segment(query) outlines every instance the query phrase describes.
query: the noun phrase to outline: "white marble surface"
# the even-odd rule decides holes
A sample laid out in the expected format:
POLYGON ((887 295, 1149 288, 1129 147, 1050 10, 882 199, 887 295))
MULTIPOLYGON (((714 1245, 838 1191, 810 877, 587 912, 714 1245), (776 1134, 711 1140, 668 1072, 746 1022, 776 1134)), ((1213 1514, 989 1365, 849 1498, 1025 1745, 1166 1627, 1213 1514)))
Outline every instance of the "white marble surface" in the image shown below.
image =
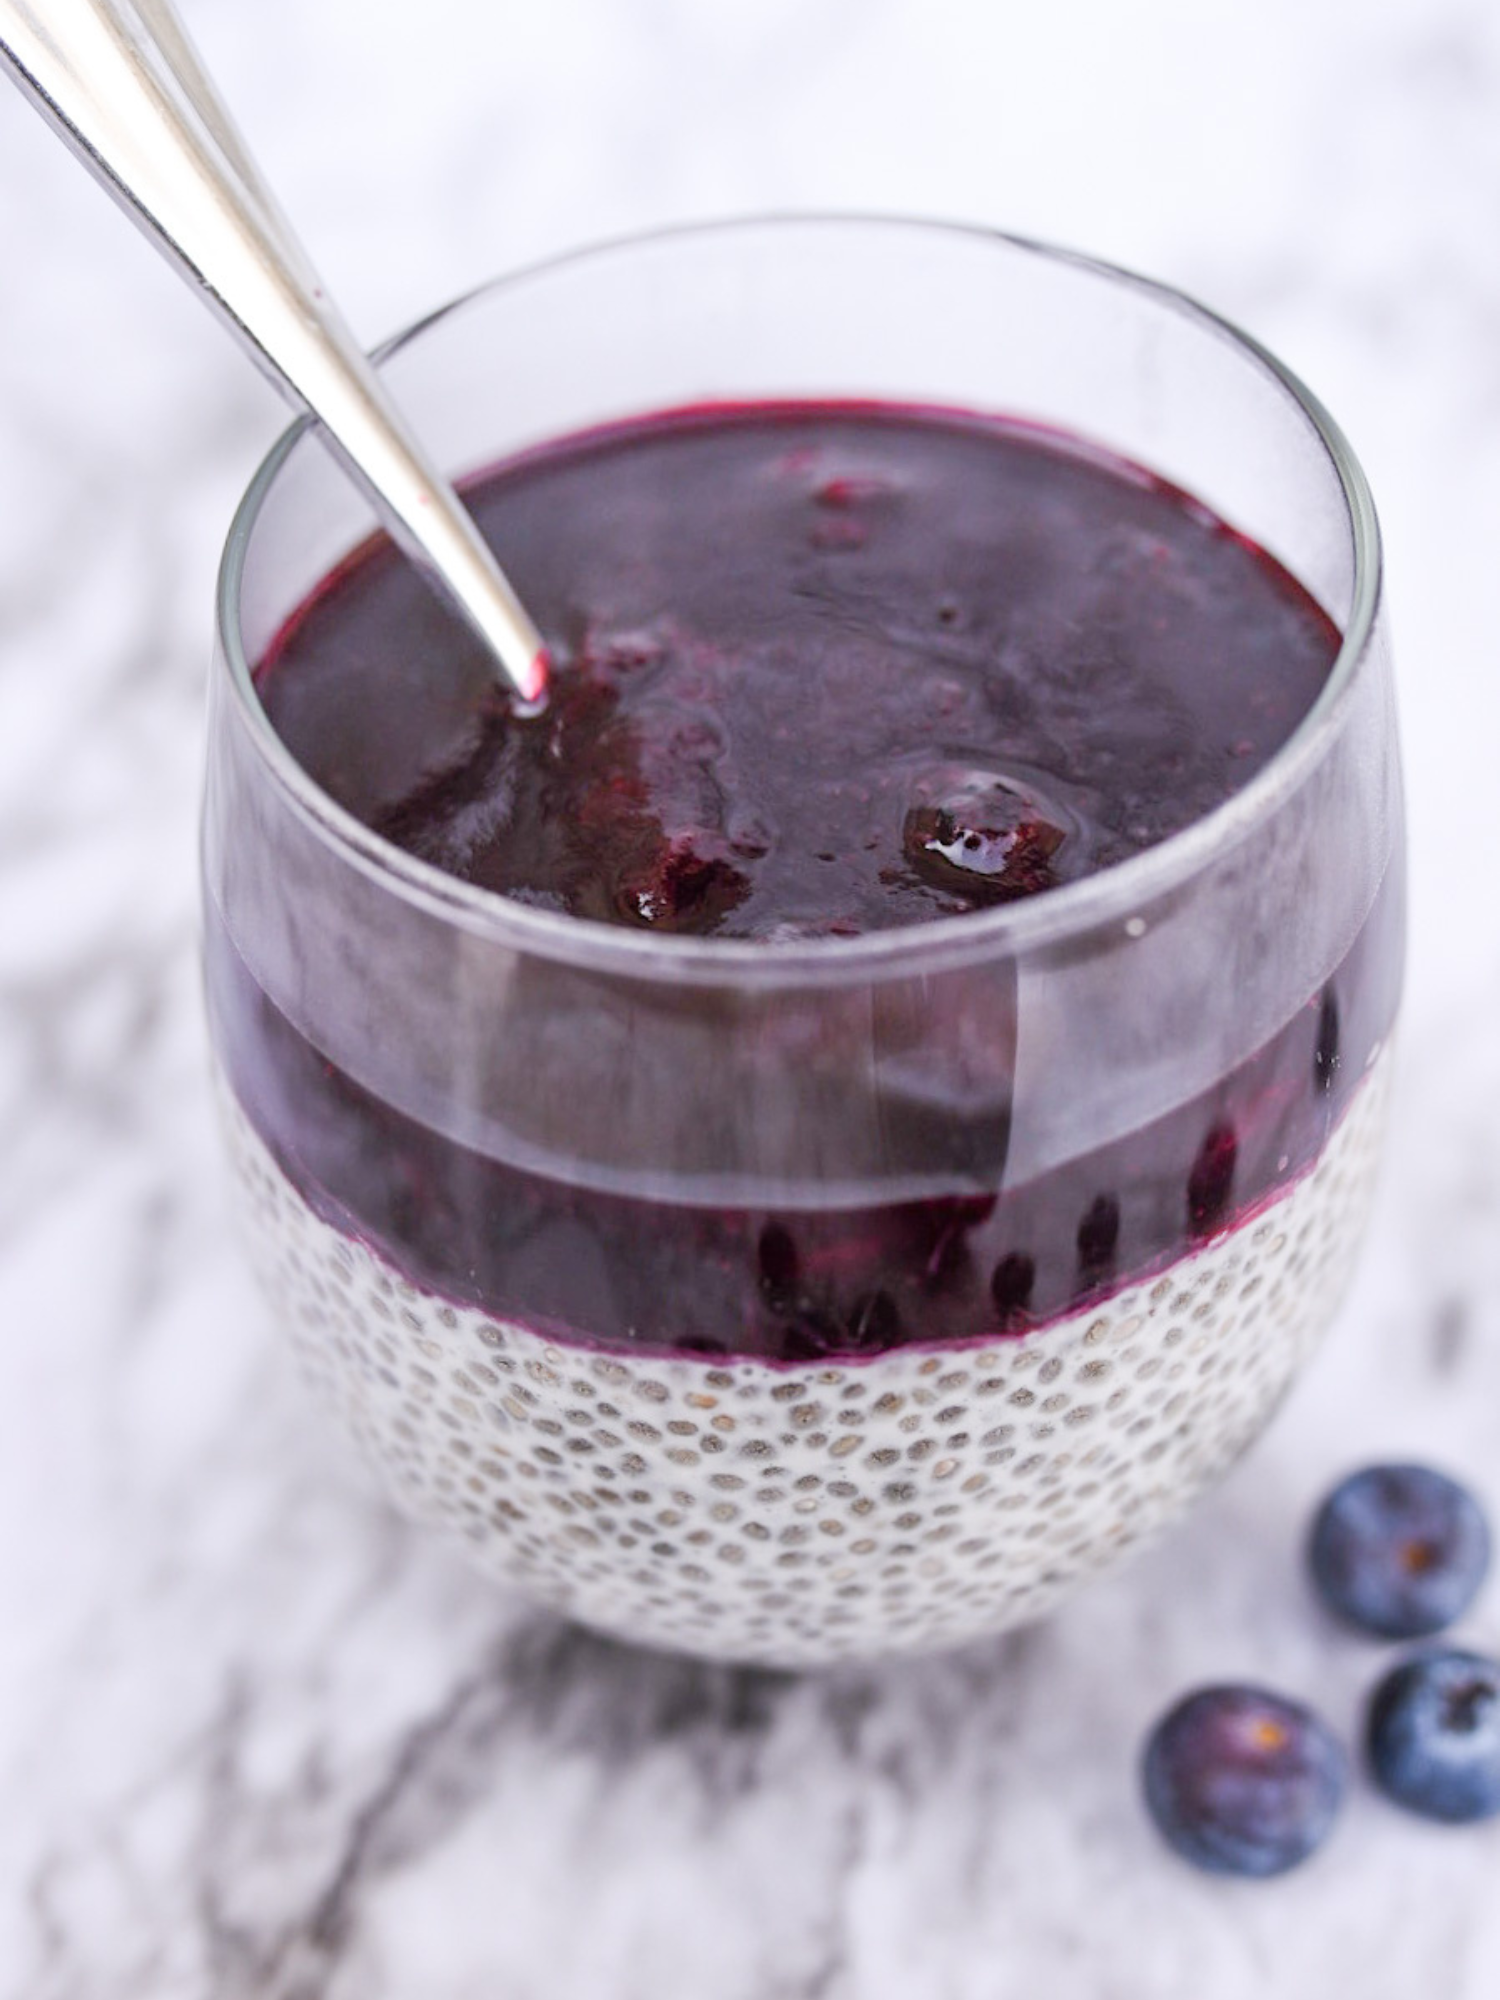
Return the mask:
MULTIPOLYGON (((229 1236, 193 962, 195 809, 213 563, 234 497, 279 422, 271 395, 18 100, 0 95, 0 1993, 8 2000, 983 2000, 1488 2000, 1500 1990, 1500 1834, 1426 1831, 1359 1790, 1327 1855, 1271 1888, 1200 1880, 1160 1851, 1137 1809, 1133 1767, 1142 1726, 1182 1686, 1205 1675, 1266 1678, 1315 1699, 1348 1729, 1381 1654, 1330 1632, 1308 1604, 1295 1554, 1310 1500, 1341 1467, 1375 1453, 1429 1454, 1475 1479, 1500 1511, 1500 908, 1493 574, 1500 510, 1500 21, 1484 0, 1335 0, 1219 8, 1199 0, 1062 0, 1050 9, 909 0, 437 0, 399 15, 391 0, 187 0, 186 10, 319 259, 371 339, 480 276, 534 253, 666 217, 794 204, 884 207, 986 220, 1080 244, 1180 282, 1255 329, 1316 385, 1357 442, 1383 509, 1412 793, 1414 949, 1391 1155, 1373 1241, 1337 1332, 1269 1437, 1182 1533, 1038 1631, 932 1662, 797 1681, 632 1656, 503 1599, 383 1512, 306 1405, 229 1236)), ((1467 1629, 1500 1644, 1500 1584, 1467 1629)))

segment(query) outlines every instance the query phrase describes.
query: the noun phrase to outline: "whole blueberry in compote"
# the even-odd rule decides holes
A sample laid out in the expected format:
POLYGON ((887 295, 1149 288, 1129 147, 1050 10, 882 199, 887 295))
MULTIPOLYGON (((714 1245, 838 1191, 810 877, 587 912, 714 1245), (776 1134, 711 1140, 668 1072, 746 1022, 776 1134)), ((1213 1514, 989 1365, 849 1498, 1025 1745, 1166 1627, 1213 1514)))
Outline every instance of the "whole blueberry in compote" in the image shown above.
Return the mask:
POLYGON ((1076 1233, 1080 1281, 1086 1286, 1104 1281, 1113 1269, 1120 1232, 1121 1218, 1119 1202, 1113 1195, 1101 1194, 1095 1198, 1081 1220, 1076 1233))
POLYGON ((1347 1755, 1326 1725, 1308 1709, 1262 1688, 1214 1685, 1187 1695, 1157 1724, 1148 1741, 1143 1766, 1144 1791, 1150 1814, 1167 1842, 1185 1859, 1212 1873, 1265 1877, 1282 1873, 1309 1857, 1325 1840, 1341 1804, 1347 1781, 1347 1755))
POLYGON ((1366 1743, 1371 1770, 1379 1786, 1395 1803, 1430 1819, 1457 1824, 1500 1815, 1500 1662, 1456 1649, 1424 1653, 1395 1668, 1376 1687, 1368 1713, 1366 1743))
POLYGON ((968 774, 933 800, 916 802, 907 812, 902 832, 906 856, 921 877, 938 888, 955 890, 979 901, 1003 901, 1034 894, 1055 884, 1053 861, 1068 835, 1035 800, 1017 788, 985 774, 968 774))
POLYGON ((1194 1161, 1187 1187, 1189 1225, 1195 1237, 1210 1235, 1224 1223, 1230 1206, 1238 1152, 1238 1143, 1233 1124, 1220 1118, 1209 1130, 1194 1161))
POLYGON ((1386 1638, 1420 1638, 1440 1631, 1467 1611, 1487 1571, 1491 1551, 1484 1512, 1466 1489, 1440 1472, 1418 1465, 1371 1466, 1348 1477, 1327 1497, 1316 1516, 1309 1544, 1309 1564, 1318 1593, 1333 1612, 1358 1629, 1386 1638))
POLYGON ((1336 997, 1331 987, 1324 992, 1320 1006, 1318 1031, 1314 1055, 1314 1080, 1319 1092, 1326 1094, 1332 1089, 1339 1067, 1340 1017, 1336 997))
POLYGON ((1013 1251, 1003 1256, 995 1266, 991 1279, 991 1294, 1003 1325, 1008 1329, 1014 1328, 1031 1303, 1036 1275, 1034 1258, 1023 1252, 1013 1251))

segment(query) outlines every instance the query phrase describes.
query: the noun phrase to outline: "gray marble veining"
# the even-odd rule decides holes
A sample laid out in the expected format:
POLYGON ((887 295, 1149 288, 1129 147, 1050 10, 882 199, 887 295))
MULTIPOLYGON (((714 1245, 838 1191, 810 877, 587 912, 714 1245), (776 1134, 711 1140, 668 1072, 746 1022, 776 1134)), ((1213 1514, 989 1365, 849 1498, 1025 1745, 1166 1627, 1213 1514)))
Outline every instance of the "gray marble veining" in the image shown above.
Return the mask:
MULTIPOLYGON (((1462 0, 1217 12, 1084 1, 1048 17, 960 4, 791 7, 567 0, 526 14, 438 0, 402 76, 352 0, 200 1, 189 18, 322 263, 372 335, 519 256, 673 214, 819 201, 955 213, 1078 242, 1196 288, 1281 350, 1329 401, 1368 464, 1386 526, 1413 810, 1413 957, 1386 1183, 1360 1278, 1326 1350, 1268 1437, 1179 1534, 1036 1631, 938 1659, 808 1679, 717 1670, 621 1649, 508 1601, 386 1513, 306 1404, 233 1244, 208 1090, 193 945, 200 715, 216 546, 277 411, 21 104, 0 99, 0 1424, 0 1993, 8 2000, 1193 2000, 1486 2000, 1500 1991, 1500 1827, 1452 1836, 1405 1822, 1361 1785, 1326 1855, 1269 1889, 1200 1880, 1159 1850, 1136 1804, 1135 1755, 1151 1715, 1192 1680, 1255 1676, 1314 1699, 1348 1733, 1384 1653, 1330 1630, 1300 1580, 1299 1542, 1312 1500, 1347 1465, 1378 1453, 1431 1454, 1500 1501, 1500 940, 1491 879, 1500 840, 1491 574, 1500 516, 1500 23, 1462 0)), ((1464 1630, 1500 1645, 1495 1585, 1464 1630)))

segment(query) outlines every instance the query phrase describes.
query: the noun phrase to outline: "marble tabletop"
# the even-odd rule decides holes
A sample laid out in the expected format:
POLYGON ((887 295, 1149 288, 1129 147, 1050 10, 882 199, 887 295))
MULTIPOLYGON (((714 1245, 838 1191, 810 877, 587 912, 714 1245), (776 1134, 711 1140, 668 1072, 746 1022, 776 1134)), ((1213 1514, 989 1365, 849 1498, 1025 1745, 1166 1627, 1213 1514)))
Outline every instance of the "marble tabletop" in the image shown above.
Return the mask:
MULTIPOLYGON (((1328 1851, 1299 1875, 1259 1888, 1197 1877, 1158 1847, 1137 1804, 1140 1733, 1171 1696, 1203 1677, 1262 1678, 1315 1701, 1348 1733, 1383 1655, 1330 1629, 1307 1599, 1298 1553, 1309 1505, 1338 1470, 1375 1454, 1431 1455, 1500 1503, 1500 849, 1493 580, 1500 507, 1500 16, 1483 0, 1264 0, 1255 9, 1081 0, 1026 11, 950 0, 558 0, 528 9, 428 0, 418 34, 387 0, 184 0, 185 11, 330 280, 371 340, 491 271, 572 242, 676 217, 779 207, 882 208, 976 219, 1084 246, 1178 282, 1253 329, 1317 387, 1357 444, 1383 510, 1412 810, 1413 947, 1388 1165, 1360 1276, 1325 1349, 1264 1441, 1181 1531, 1038 1629, 942 1658, 796 1679, 634 1654, 504 1597, 384 1510, 307 1403, 234 1243, 210 1099, 195 958, 195 825, 213 566, 234 499, 281 421, 273 396, 20 102, 0 95, 0 1810, 0 1994, 7 2000, 1098 2000, 1488 2000, 1500 1991, 1500 1830, 1442 1833, 1401 1818, 1361 1784, 1328 1851)), ((1465 1629, 1500 1645, 1500 1584, 1465 1629)))

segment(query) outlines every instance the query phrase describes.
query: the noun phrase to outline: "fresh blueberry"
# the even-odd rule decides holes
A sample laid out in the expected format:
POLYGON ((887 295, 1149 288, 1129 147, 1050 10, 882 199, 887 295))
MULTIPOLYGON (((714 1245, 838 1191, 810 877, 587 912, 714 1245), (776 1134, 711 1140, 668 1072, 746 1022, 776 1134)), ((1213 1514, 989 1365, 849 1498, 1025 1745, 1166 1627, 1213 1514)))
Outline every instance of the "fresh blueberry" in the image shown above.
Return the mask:
POLYGON ((1454 1649, 1421 1654, 1390 1671, 1374 1690, 1367 1719, 1367 1752, 1376 1783, 1395 1803, 1431 1819, 1458 1824, 1500 1815, 1500 1662, 1454 1649))
POLYGON ((1315 1586, 1330 1609, 1356 1628, 1385 1638, 1426 1637, 1441 1630, 1466 1612, 1487 1572, 1490 1550, 1488 1527, 1479 1505, 1465 1488, 1439 1472, 1413 1464, 1368 1467, 1344 1480, 1324 1502, 1315 1519, 1307 1554, 1315 1586))
POLYGON ((1168 1843, 1184 1858, 1209 1872, 1259 1877, 1281 1874, 1307 1858, 1326 1839, 1341 1804, 1347 1780, 1347 1757, 1328 1727, 1309 1709, 1256 1687, 1222 1686, 1201 1689, 1184 1698, 1158 1723, 1147 1744, 1143 1769, 1144 1794, 1153 1819, 1168 1843))

